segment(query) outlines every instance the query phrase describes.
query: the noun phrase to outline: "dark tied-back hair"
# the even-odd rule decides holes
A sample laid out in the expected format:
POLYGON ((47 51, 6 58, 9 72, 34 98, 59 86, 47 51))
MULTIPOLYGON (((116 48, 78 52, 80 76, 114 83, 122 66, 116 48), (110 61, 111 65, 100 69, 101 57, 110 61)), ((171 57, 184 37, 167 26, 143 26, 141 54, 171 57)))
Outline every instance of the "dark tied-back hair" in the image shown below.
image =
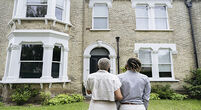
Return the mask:
POLYGON ((136 72, 140 72, 141 70, 141 63, 139 59, 137 58, 129 58, 126 65, 126 69, 131 70, 136 72))

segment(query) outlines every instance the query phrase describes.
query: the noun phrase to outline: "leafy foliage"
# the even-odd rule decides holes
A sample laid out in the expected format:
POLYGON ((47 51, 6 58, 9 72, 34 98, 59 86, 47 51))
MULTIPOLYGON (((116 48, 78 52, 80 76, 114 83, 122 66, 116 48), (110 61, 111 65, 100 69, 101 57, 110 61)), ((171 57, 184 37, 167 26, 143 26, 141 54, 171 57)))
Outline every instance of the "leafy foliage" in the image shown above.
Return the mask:
POLYGON ((173 93, 171 97, 171 100, 182 100, 187 99, 187 95, 177 94, 179 93, 173 93))
POLYGON ((171 99, 171 97, 174 92, 170 87, 170 85, 166 85, 164 86, 160 85, 156 85, 152 87, 152 93, 156 93, 159 94, 159 98, 162 99, 171 99))
POLYGON ((192 98, 201 99, 201 68, 200 68, 196 70, 192 70, 191 73, 192 73, 191 76, 190 76, 185 79, 185 82, 189 84, 190 85, 185 85, 184 88, 187 92, 190 97, 192 98))
POLYGON ((22 87, 16 88, 16 89, 12 95, 11 94, 12 101, 17 103, 17 105, 22 105, 26 103, 31 97, 35 97, 39 92, 39 90, 37 89, 32 89, 30 85, 25 85, 22 87))
POLYGON ((159 94, 155 93, 151 93, 150 96, 150 100, 159 100, 160 98, 159 99, 159 94))
POLYGON ((48 105, 55 105, 68 104, 76 102, 81 102, 85 99, 84 98, 82 95, 76 94, 69 95, 67 94, 61 94, 53 98, 48 101, 48 105))
POLYGON ((42 105, 47 105, 51 97, 51 93, 49 92, 40 92, 40 96, 42 99, 42 105))

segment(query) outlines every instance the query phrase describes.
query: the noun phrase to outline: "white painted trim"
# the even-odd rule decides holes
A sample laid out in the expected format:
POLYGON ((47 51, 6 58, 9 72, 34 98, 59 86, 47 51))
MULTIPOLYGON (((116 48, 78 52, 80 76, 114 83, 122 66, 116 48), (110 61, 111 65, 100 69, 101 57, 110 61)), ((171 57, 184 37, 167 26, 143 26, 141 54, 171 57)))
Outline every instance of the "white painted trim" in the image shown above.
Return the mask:
POLYGON ((177 44, 160 44, 144 43, 136 43, 135 46, 134 53, 138 54, 138 58, 139 56, 139 50, 145 48, 151 49, 152 51, 152 55, 151 53, 152 59, 152 78, 151 76, 150 81, 177 81, 179 80, 175 80, 174 71, 173 61, 172 54, 177 54, 176 45, 177 44), (158 59, 158 50, 160 49, 170 49, 170 52, 171 72, 172 77, 170 78, 160 78, 159 75, 158 59))
POLYGON ((69 82, 69 80, 67 74, 67 63, 64 62, 68 62, 68 41, 70 38, 68 34, 55 31, 51 30, 15 30, 10 33, 8 37, 9 41, 9 45, 8 49, 11 50, 11 55, 8 54, 6 66, 6 70, 4 75, 2 83, 50 83, 64 82, 69 82), (42 77, 37 79, 38 78, 25 79, 27 78, 19 78, 20 61, 21 49, 21 44, 23 44, 24 43, 39 43, 44 46, 43 66, 42 77), (52 59, 53 49, 54 45, 58 45, 58 44, 65 48, 61 50, 64 51, 63 57, 62 55, 61 61, 66 61, 61 63, 61 72, 59 78, 51 78, 51 71, 52 59))
POLYGON ((117 74, 116 71, 116 54, 115 49, 111 46, 101 41, 98 41, 90 45, 85 49, 84 53, 83 57, 84 55, 84 59, 83 62, 84 60, 83 67, 83 81, 85 85, 86 83, 86 81, 88 77, 90 70, 90 57, 91 57, 90 53, 94 48, 101 47, 105 48, 109 51, 110 55, 109 55, 111 63, 110 73, 111 72, 113 74, 117 74))
POLYGON ((97 3, 106 3, 109 8, 112 8, 112 4, 113 0, 90 0, 89 4, 89 8, 93 8, 94 4, 97 3))
POLYGON ((44 20, 48 19, 49 20, 53 20, 53 21, 65 24, 71 25, 70 20, 70 0, 65 0, 65 6, 66 4, 65 8, 66 7, 65 9, 64 7, 65 19, 59 20, 57 20, 55 16, 56 4, 56 0, 47 0, 47 14, 46 16, 41 18, 35 17, 26 17, 27 0, 18 0, 18 2, 14 2, 14 6, 17 7, 13 9, 13 18, 12 16, 13 20, 11 21, 18 20, 18 21, 25 20, 38 20, 43 18, 44 20), (14 12, 16 12, 15 16, 14 13, 14 12))
POLYGON ((132 4, 133 9, 134 7, 135 9, 136 5, 141 4, 147 4, 152 7, 156 4, 164 4, 162 5, 166 4, 165 5, 169 7, 167 8, 172 8, 172 0, 131 0, 132 4))

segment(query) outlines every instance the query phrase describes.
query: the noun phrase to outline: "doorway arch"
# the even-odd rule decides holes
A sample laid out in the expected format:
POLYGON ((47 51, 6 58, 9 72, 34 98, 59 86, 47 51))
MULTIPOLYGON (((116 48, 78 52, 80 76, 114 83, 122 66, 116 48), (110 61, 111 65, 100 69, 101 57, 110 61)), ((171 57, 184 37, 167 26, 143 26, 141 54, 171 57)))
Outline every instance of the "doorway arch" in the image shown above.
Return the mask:
POLYGON ((110 72, 110 73, 115 74, 116 74, 116 56, 115 49, 111 46, 101 41, 98 41, 90 45, 85 49, 84 53, 83 57, 84 55, 83 70, 83 82, 85 86, 86 82, 86 81, 88 77, 88 76, 90 73, 90 59, 92 55, 90 54, 92 53, 94 49, 103 48, 101 49, 106 49, 109 53, 108 57, 109 57, 111 65, 110 72))

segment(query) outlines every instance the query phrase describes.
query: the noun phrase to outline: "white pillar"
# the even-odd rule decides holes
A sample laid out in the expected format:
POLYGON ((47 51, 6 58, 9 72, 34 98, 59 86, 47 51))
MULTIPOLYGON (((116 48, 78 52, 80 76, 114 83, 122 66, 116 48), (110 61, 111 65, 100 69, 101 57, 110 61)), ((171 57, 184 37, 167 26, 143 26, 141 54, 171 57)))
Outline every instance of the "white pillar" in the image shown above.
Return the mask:
POLYGON ((150 4, 149 11, 149 19, 150 17, 149 22, 149 29, 153 30, 154 28, 155 30, 155 16, 154 12, 155 14, 154 9, 154 4, 150 4))
POLYGON ((62 70, 62 74, 60 71, 61 74, 59 76, 62 81, 67 81, 68 79, 67 73, 68 69, 68 52, 69 50, 66 46, 63 50, 65 50, 63 52, 63 54, 62 58, 63 56, 62 60, 63 58, 62 65, 63 63, 62 70))
POLYGON ((19 78, 20 66, 20 46, 18 45, 12 45, 10 49, 11 49, 10 60, 10 64, 8 64, 9 68, 8 73, 7 80, 11 80, 11 81, 15 79, 18 79, 19 78))
POLYGON ((153 50, 152 55, 153 55, 152 60, 152 77, 158 79, 159 77, 159 72, 158 68, 159 70, 158 63, 158 50, 153 50))
POLYGON ((48 3, 47 11, 47 16, 46 14, 45 18, 49 18, 56 19, 55 13, 56 5, 56 0, 48 0, 48 1, 47 5, 48 3))
POLYGON ((52 79, 51 75, 52 65, 52 61, 53 51, 54 45, 44 45, 43 44, 44 50, 43 54, 44 52, 43 57, 43 64, 42 75, 41 79, 52 79))
POLYGON ((24 18, 26 14, 26 0, 18 0, 17 4, 16 7, 17 5, 16 10, 16 16, 14 17, 19 18, 24 18))
POLYGON ((109 55, 111 64, 110 73, 117 75, 115 74, 117 74, 116 71, 116 57, 111 55, 110 56, 109 55))
POLYGON ((90 74, 90 70, 89 72, 90 68, 90 57, 91 57, 89 54, 88 56, 84 56, 83 70, 83 81, 85 86, 86 84, 85 83, 87 79, 89 74, 90 74))
POLYGON ((70 23, 70 0, 65 0, 65 10, 64 10, 65 12, 64 17, 65 15, 64 22, 70 23))

